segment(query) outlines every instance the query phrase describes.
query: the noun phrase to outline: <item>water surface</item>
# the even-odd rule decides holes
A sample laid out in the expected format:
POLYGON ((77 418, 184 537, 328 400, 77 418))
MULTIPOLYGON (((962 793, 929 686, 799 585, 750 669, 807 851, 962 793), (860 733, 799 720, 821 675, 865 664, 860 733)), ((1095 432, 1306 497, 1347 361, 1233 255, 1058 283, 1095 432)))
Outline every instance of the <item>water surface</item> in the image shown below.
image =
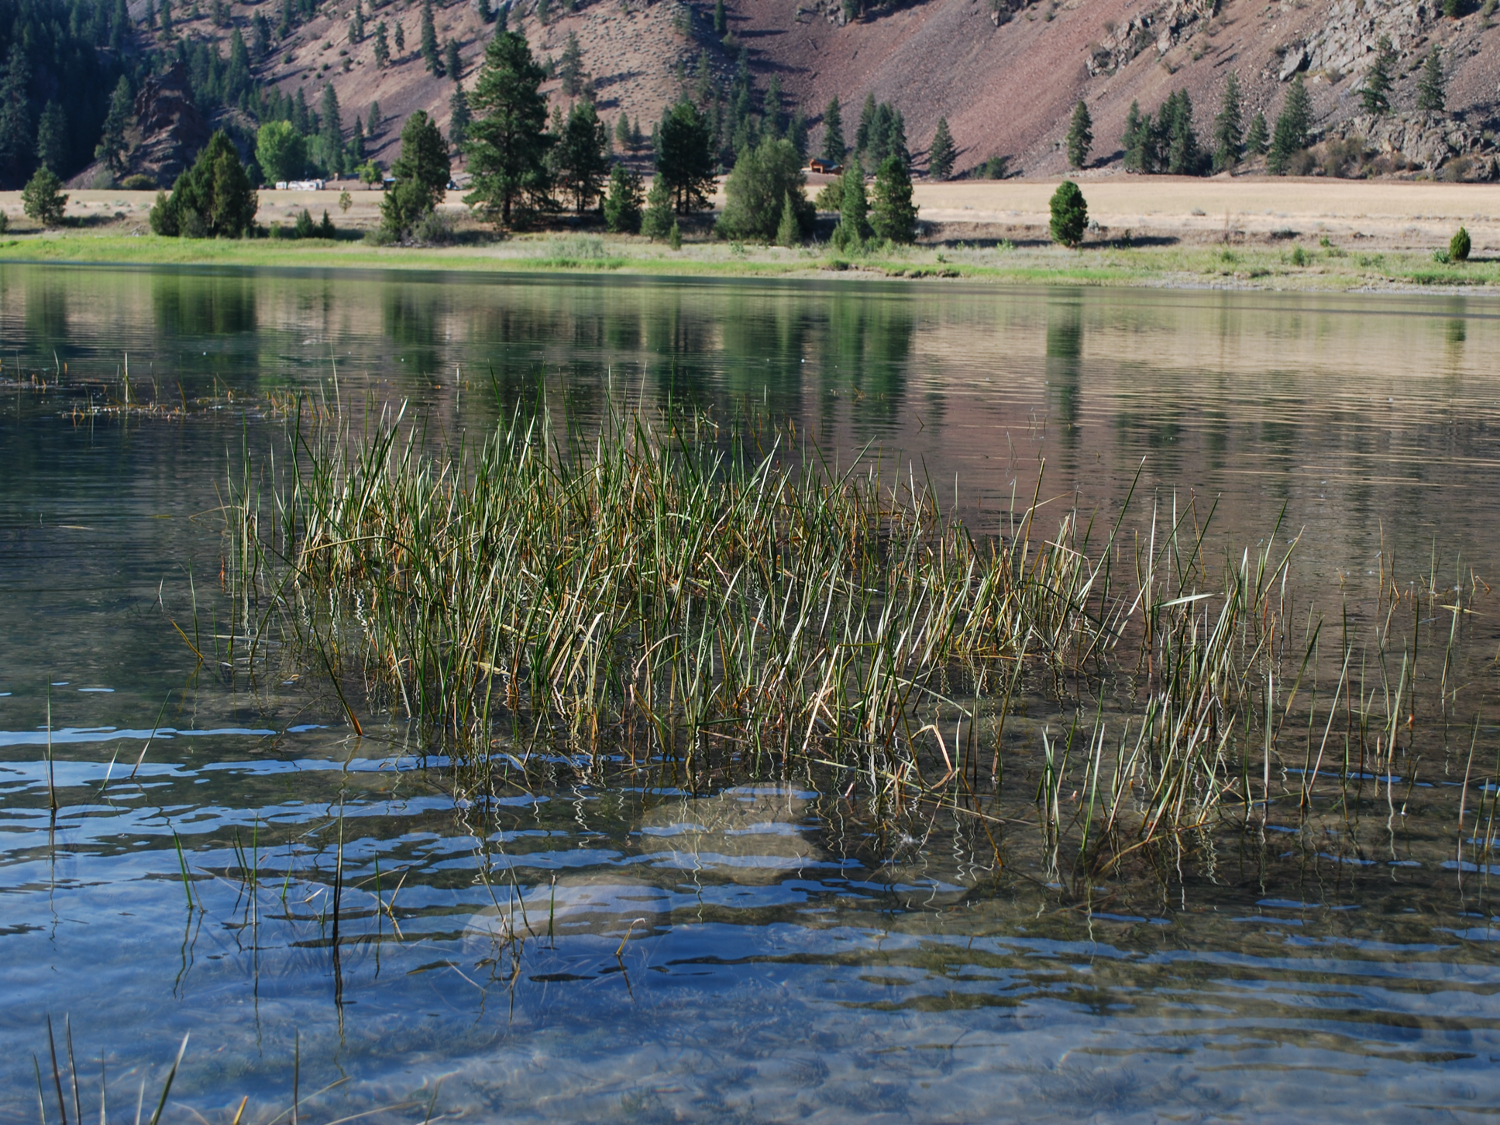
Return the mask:
MULTIPOLYGON (((1292 800, 1191 844, 1178 864, 1086 885, 1058 877, 1023 825, 992 834, 953 812, 914 809, 892 833, 818 776, 750 777, 701 792, 666 768, 591 774, 559 761, 549 783, 484 810, 455 803, 441 756, 393 716, 367 715, 361 739, 315 676, 249 684, 225 668, 219 506, 231 467, 276 448, 294 400, 408 405, 437 439, 484 432, 536 393, 585 420, 606 401, 691 402, 727 416, 756 403, 845 460, 861 449, 930 480, 980 530, 995 530, 1033 494, 1111 519, 1197 502, 1223 554, 1300 532, 1293 573, 1300 608, 1359 616, 1381 563, 1430 578, 1499 560, 1500 303, 1468 299, 773 283, 4 266, 0 269, 0 966, 0 1121, 35 1120, 33 1052, 48 1071, 45 1016, 71 1017, 85 1113, 96 1107, 101 1055, 114 1118, 130 1112, 144 1077, 149 1110, 184 1032, 193 1035, 164 1120, 227 1122, 246 1095, 245 1122, 268 1123, 290 1105, 295 1054, 302 1097, 302 1119, 419 1121, 430 1109, 484 1120, 969 1121, 983 1120, 1480 1119, 1500 1100, 1499 926, 1482 855, 1460 848, 1455 804, 1489 809, 1496 751, 1493 603, 1463 622, 1466 678, 1454 725, 1414 777, 1372 786, 1381 814, 1300 822, 1292 800), (183 417, 95 412, 123 400, 126 363, 133 401, 187 407, 183 417), (58 814, 48 810, 48 708, 58 814), (336 935, 331 897, 341 852, 344 879, 336 935)), ((1021 779, 1050 713, 1039 700, 1014 749, 1021 779)))

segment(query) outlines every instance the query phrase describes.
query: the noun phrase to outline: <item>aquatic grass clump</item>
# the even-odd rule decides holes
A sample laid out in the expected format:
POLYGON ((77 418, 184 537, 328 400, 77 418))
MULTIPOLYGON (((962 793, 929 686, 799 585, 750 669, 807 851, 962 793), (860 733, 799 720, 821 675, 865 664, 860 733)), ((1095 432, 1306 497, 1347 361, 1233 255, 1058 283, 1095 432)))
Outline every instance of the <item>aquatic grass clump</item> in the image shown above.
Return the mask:
POLYGON ((300 642, 333 674, 356 665, 401 713, 452 733, 476 755, 499 728, 526 743, 561 740, 587 750, 688 758, 710 743, 775 757, 825 755, 899 773, 916 770, 920 710, 942 695, 941 672, 955 662, 1032 662, 1061 668, 1089 660, 1112 635, 1089 605, 1104 571, 1075 544, 1077 522, 1071 513, 1045 538, 1028 512, 1011 535, 976 540, 913 475, 886 483, 872 463, 839 468, 810 446, 792 451, 787 435, 728 429, 701 415, 610 415, 592 437, 556 432, 546 412, 515 419, 485 442, 439 458, 427 454, 420 431, 389 424, 366 437, 318 424, 297 435, 298 471, 277 497, 277 534, 262 542, 254 498, 239 496, 232 554, 246 598, 283 604, 300 642))
POLYGON ((971 531, 909 467, 894 474, 862 456, 842 466, 786 428, 746 419, 725 425, 704 414, 608 411, 594 430, 558 429, 546 408, 516 413, 487 440, 455 449, 430 447, 423 431, 394 416, 359 431, 322 413, 291 428, 295 470, 283 456, 265 521, 249 468, 233 488, 226 567, 254 662, 278 629, 296 660, 324 670, 356 730, 359 704, 411 717, 446 744, 476 792, 493 762, 522 764, 535 749, 588 761, 671 762, 700 778, 725 765, 837 768, 883 803, 932 792, 987 819, 999 816, 1007 716, 1045 698, 1075 717, 1050 740, 1035 794, 1049 838, 1077 827, 1082 848, 1120 849, 1198 824, 1226 799, 1249 805, 1252 773, 1265 781, 1288 696, 1277 695, 1286 667, 1305 666, 1316 630, 1290 648, 1284 582, 1291 546, 1272 537, 1212 576, 1202 554, 1211 512, 1160 511, 1128 542, 1118 522, 1096 534, 1093 521, 1068 510, 1042 528, 1038 495, 988 534, 971 531), (1088 798, 1063 817, 1063 789, 1088 798))

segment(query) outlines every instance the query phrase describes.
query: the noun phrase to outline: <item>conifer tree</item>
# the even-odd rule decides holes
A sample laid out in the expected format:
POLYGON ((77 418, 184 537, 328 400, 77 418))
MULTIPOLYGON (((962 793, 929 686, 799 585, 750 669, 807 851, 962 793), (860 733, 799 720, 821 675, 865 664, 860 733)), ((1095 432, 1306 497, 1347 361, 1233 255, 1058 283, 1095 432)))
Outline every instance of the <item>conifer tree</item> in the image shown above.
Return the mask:
POLYGON ((912 186, 906 164, 896 153, 886 159, 877 172, 870 222, 876 235, 893 243, 909 244, 915 241, 917 208, 912 201, 912 186))
POLYGON ((631 135, 628 113, 622 112, 616 123, 614 134, 616 144, 622 150, 630 149, 631 135))
POLYGON ((387 35, 387 26, 384 19, 377 24, 374 46, 374 59, 377 67, 382 69, 389 65, 390 58, 390 50, 387 35))
POLYGON ((617 162, 611 169, 609 188, 604 200, 603 207, 606 228, 613 233, 635 233, 641 228, 643 195, 641 179, 638 173, 617 162))
POLYGON ((825 109, 823 117, 824 129, 822 156, 824 160, 834 164, 843 164, 847 149, 842 128, 840 103, 838 97, 833 97, 825 109))
POLYGON ((1202 156, 1192 124, 1192 106, 1189 94, 1184 88, 1170 95, 1158 113, 1157 127, 1161 135, 1160 144, 1166 148, 1166 171, 1173 175, 1196 175, 1201 172, 1202 156))
POLYGON ((1251 120, 1245 138, 1245 151, 1252 156, 1258 156, 1266 153, 1268 141, 1268 125, 1263 113, 1257 112, 1251 120))
POLYGON ((715 0, 713 15, 713 25, 715 34, 721 38, 728 33, 727 13, 725 7, 724 0, 715 0))
POLYGON ((373 136, 378 132, 383 120, 378 101, 372 101, 367 118, 366 131, 367 135, 373 136))
POLYGON ((456 39, 449 39, 445 47, 444 64, 448 76, 456 83, 461 82, 462 74, 462 64, 459 46, 456 39))
POLYGON ((95 158, 104 160, 108 167, 117 174, 123 170, 123 158, 126 148, 125 131, 133 114, 133 107, 129 81, 123 74, 115 88, 99 142, 95 150, 95 158))
POLYGON ((1121 141, 1124 152, 1124 167, 1127 172, 1148 173, 1154 171, 1154 152, 1152 142, 1152 124, 1150 115, 1141 115, 1137 101, 1133 101, 1127 113, 1125 128, 1121 141))
POLYGON ((543 80, 542 68, 534 61, 524 36, 503 30, 490 41, 469 102, 475 117, 469 128, 465 148, 475 186, 464 202, 480 207, 499 227, 510 228, 523 212, 546 205, 548 198, 547 154, 555 138, 546 132, 547 102, 538 90, 543 80))
POLYGON ((790 248, 799 244, 801 240, 801 230, 791 192, 784 194, 782 208, 776 234, 776 243, 781 246, 790 248))
POLYGON ((416 110, 404 123, 401 135, 401 153, 390 169, 396 182, 386 193, 382 205, 382 225, 393 237, 404 237, 418 221, 432 212, 444 196, 451 172, 448 148, 436 126, 424 111, 416 110))
POLYGON ((857 252, 871 233, 867 218, 868 207, 863 170, 857 153, 843 174, 840 219, 831 239, 838 248, 857 252))
POLYGON ((606 152, 608 134, 591 101, 581 100, 573 106, 553 150, 557 186, 573 198, 576 213, 580 214, 589 209, 601 193, 601 187, 609 171, 610 162, 606 152))
POLYGON ((646 198, 647 208, 642 218, 641 233, 653 240, 667 238, 676 225, 673 210, 672 191, 662 176, 658 175, 654 178, 652 186, 646 198))
POLYGON ((1066 137, 1066 147, 1070 167, 1081 170, 1087 162, 1093 139, 1091 118, 1085 101, 1080 99, 1075 107, 1066 137))
POLYGON ((56 227, 62 224, 68 196, 62 192, 62 182, 44 163, 26 184, 22 192, 23 211, 29 218, 45 227, 56 227))
POLYGON ((665 112, 658 131, 657 178, 666 182, 672 191, 678 212, 685 213, 706 207, 715 182, 715 164, 708 118, 689 101, 682 100, 665 112))
POLYGON ((344 170, 343 133, 340 108, 336 92, 332 84, 327 83, 322 96, 320 137, 323 159, 329 173, 341 174, 344 170))
POLYGON ((394 25, 393 39, 397 57, 399 58, 405 52, 405 38, 403 24, 398 20, 394 25))
POLYGON ((1375 115, 1385 115, 1390 111, 1389 92, 1393 83, 1392 71, 1396 61, 1394 49, 1388 36, 1382 36, 1378 43, 1375 58, 1367 72, 1360 94, 1363 107, 1366 112, 1375 115))
POLYGON ((25 173, 31 167, 32 147, 35 137, 28 101, 30 71, 19 37, 13 40, 4 73, 0 80, 0 185, 18 187, 26 181, 25 173))
POLYGON ((466 140, 471 117, 467 96, 461 83, 456 88, 450 99, 450 116, 448 138, 451 149, 461 150, 466 140))
POLYGON ((1282 111, 1277 120, 1271 142, 1267 168, 1272 174, 1283 175, 1287 173, 1292 155, 1307 147, 1311 125, 1311 104, 1302 77, 1299 73, 1292 81, 1282 111))
POLYGON ((577 97, 582 90, 583 80, 583 60, 581 46, 576 33, 569 32, 562 52, 558 59, 557 68, 557 75, 560 80, 563 92, 569 97, 577 97))
POLYGON ((67 159, 67 119, 62 107, 54 100, 49 100, 39 118, 36 145, 36 154, 39 165, 57 173, 61 171, 67 159))
POLYGON ((872 132, 876 127, 876 118, 880 108, 872 92, 867 94, 863 104, 855 136, 854 151, 862 161, 871 153, 872 132))
POLYGON ((348 37, 350 45, 356 45, 362 42, 365 35, 363 10, 361 0, 356 0, 349 27, 348 37))
POLYGON ((951 175, 956 155, 956 149, 945 117, 940 117, 929 150, 928 168, 930 177, 937 180, 946 180, 951 175))
POLYGON ((423 0, 420 28, 420 52, 424 61, 425 69, 436 76, 442 76, 442 67, 432 12, 431 0, 423 0))
POLYGON ((1427 56, 1418 82, 1417 93, 1417 108, 1422 111, 1440 113, 1444 111, 1446 103, 1446 82, 1438 46, 1433 45, 1427 56))
POLYGON ((1054 241, 1070 248, 1077 248, 1081 243, 1088 224, 1087 204, 1081 191, 1073 181, 1064 180, 1050 200, 1050 234, 1054 241))
POLYGON ((1239 163, 1243 144, 1241 99, 1237 74, 1231 70, 1226 80, 1219 113, 1215 116, 1213 166, 1214 172, 1222 172, 1239 163))

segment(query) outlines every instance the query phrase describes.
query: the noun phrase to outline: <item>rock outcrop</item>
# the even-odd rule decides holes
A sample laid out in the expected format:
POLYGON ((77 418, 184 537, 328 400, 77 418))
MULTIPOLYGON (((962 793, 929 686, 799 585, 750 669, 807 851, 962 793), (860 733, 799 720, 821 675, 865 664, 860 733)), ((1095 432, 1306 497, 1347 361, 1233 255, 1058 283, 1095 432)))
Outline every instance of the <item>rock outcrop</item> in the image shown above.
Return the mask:
POLYGON ((164 187, 169 187, 180 173, 186 169, 212 136, 212 128, 190 99, 187 73, 178 63, 164 74, 151 76, 142 84, 135 101, 136 126, 128 133, 133 143, 128 159, 130 172, 148 175, 164 187))

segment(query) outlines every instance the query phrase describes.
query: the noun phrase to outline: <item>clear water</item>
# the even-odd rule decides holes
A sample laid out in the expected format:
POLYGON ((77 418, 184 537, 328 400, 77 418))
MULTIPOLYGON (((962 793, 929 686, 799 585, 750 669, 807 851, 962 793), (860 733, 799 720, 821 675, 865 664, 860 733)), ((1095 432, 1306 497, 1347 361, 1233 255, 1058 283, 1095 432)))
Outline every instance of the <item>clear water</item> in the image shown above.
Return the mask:
POLYGON ((0 265, 0 982, 0 1122, 36 1120, 35 1053, 57 1119, 45 1019, 70 1017, 84 1113, 97 1113, 102 1062, 112 1120, 131 1119, 143 1079, 148 1117, 184 1033, 192 1033, 163 1121, 251 1122, 266 1125, 290 1106, 295 1069, 305 1120, 417 1121, 430 1112, 494 1121, 1473 1120, 1500 1105, 1500 913, 1472 851, 1460 852, 1454 807, 1492 785, 1495 615, 1465 622, 1467 707, 1485 712, 1467 791, 1463 753, 1432 760, 1380 816, 1300 825, 1293 801, 1273 804, 1269 824, 1227 825, 1163 870, 1062 887, 1021 825, 992 843, 972 821, 918 808, 891 834, 816 777, 755 779, 694 795, 661 770, 594 778, 559 765, 553 783, 482 812, 453 802, 442 767, 401 723, 371 715, 359 739, 316 683, 247 684, 198 664, 177 627, 207 653, 220 630, 218 486, 240 449, 272 449, 288 391, 411 404, 446 434, 481 431, 537 385, 584 416, 610 394, 687 398, 726 412, 740 399, 765 403, 844 458, 863 445, 953 488, 970 521, 989 527, 1042 476, 1042 493, 1112 517, 1140 472, 1136 499, 1217 501, 1215 546, 1254 546, 1278 518, 1303 534, 1294 575, 1306 604, 1329 608, 1391 553, 1425 575, 1499 559, 1500 304, 1481 300, 885 286, 46 268, 0 265), (192 406, 185 418, 88 412, 119 400, 126 354, 135 400, 192 406), (340 851, 344 876, 336 940, 331 899, 340 851), (48 707, 57 817, 48 812, 48 707))

